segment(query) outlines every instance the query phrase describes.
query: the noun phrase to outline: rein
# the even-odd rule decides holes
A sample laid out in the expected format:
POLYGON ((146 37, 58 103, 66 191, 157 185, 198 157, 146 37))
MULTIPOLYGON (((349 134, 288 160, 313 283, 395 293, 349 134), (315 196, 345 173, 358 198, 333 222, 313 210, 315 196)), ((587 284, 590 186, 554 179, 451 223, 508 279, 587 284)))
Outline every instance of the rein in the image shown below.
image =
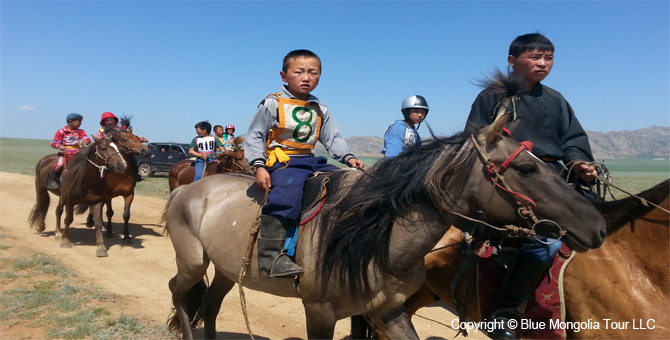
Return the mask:
MULTIPOLYGON (((595 167, 597 172, 598 173, 593 176, 600 182, 596 185, 602 184, 604 187, 602 197, 599 195, 598 199, 604 200, 604 196, 609 189, 610 186, 630 196, 638 199, 645 206, 651 205, 669 214, 670 212, 666 209, 643 198, 631 193, 612 183, 611 178, 608 170, 604 164, 599 162, 583 162, 586 164, 595 167)), ((569 178, 572 172, 574 167, 583 163, 579 163, 572 161, 570 165, 566 178, 569 178)), ((593 185, 589 184, 589 188, 593 192, 592 186, 593 185)), ((598 187, 598 192, 601 192, 600 187, 598 187)))
POLYGON ((267 202, 268 196, 270 192, 270 187, 266 188, 264 197, 259 207, 255 220, 253 221, 249 231, 250 233, 245 253, 242 259, 242 266, 238 278, 238 283, 241 307, 242 309, 246 327, 249 334, 252 340, 255 340, 250 327, 246 305, 246 299, 242 283, 243 279, 246 277, 248 268, 251 264, 254 246, 256 242, 259 231, 260 223, 260 216, 262 212, 262 208, 267 202))
POLYGON ((554 221, 544 219, 538 220, 533 211, 537 204, 528 196, 513 190, 506 182, 502 173, 521 152, 526 151, 531 152, 533 145, 530 141, 522 141, 519 146, 500 166, 493 163, 488 155, 479 144, 474 135, 470 136, 490 176, 492 183, 499 188, 513 196, 518 206, 518 212, 521 217, 525 219, 530 218, 533 223, 530 229, 507 224, 503 228, 497 227, 483 221, 465 216, 461 214, 452 212, 451 213, 471 221, 483 224, 493 229, 506 232, 510 237, 525 236, 532 236, 539 242, 546 244, 552 244, 559 241, 566 232, 554 221), (536 226, 542 223, 546 223, 553 224, 559 231, 559 237, 553 242, 547 242, 537 237, 535 230, 536 226))

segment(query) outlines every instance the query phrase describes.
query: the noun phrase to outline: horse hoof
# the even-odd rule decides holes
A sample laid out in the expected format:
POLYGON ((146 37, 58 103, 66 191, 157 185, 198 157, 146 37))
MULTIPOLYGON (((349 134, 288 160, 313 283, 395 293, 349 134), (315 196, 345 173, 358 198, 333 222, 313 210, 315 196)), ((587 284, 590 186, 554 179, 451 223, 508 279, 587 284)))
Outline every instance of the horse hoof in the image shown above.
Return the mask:
POLYGON ((43 232, 45 230, 45 226, 37 226, 36 230, 38 231, 36 232, 43 232))
POLYGON ((96 256, 99 257, 108 257, 108 253, 107 253, 106 249, 98 249, 96 252, 96 256))
POLYGON ((63 248, 70 248, 72 247, 70 243, 68 242, 64 242, 60 244, 60 247, 63 248))

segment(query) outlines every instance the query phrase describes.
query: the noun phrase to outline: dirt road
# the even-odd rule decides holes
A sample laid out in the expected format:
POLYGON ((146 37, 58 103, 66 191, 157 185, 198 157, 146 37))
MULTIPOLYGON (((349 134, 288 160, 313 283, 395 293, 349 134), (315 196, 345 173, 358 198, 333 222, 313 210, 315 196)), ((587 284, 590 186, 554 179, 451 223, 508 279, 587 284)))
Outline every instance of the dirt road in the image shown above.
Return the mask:
MULTIPOLYGON (((131 245, 124 245, 119 236, 122 230, 122 199, 114 200, 115 215, 113 219, 115 237, 106 241, 110 257, 98 259, 95 255, 95 231, 84 226, 85 216, 77 215, 71 229, 72 248, 61 248, 53 236, 55 221, 53 207, 58 200, 54 197, 47 218, 47 229, 43 234, 29 228, 27 219, 35 200, 34 178, 30 176, 0 172, 0 225, 7 236, 2 240, 5 244, 30 248, 57 258, 64 264, 76 271, 79 276, 92 284, 121 297, 114 305, 126 314, 141 316, 163 323, 172 309, 167 282, 176 272, 173 249, 170 240, 163 235, 163 228, 157 224, 165 203, 165 199, 147 196, 136 196, 132 207, 130 231, 133 240, 131 245)), ((255 337, 259 339, 287 339, 306 338, 305 321, 302 305, 298 299, 281 298, 255 291, 245 290, 250 325, 255 337)), ((453 338, 456 333, 450 326, 455 317, 440 306, 436 305, 422 309, 412 320, 421 338, 439 339, 453 338)), ((240 305, 238 290, 236 286, 225 299, 217 321, 218 339, 249 339, 240 305)), ((349 326, 348 320, 341 320, 336 327, 335 339, 343 339, 347 337, 349 326)), ((471 333, 469 339, 486 339, 481 333, 471 333)), ((203 336, 199 331, 196 335, 203 336)))

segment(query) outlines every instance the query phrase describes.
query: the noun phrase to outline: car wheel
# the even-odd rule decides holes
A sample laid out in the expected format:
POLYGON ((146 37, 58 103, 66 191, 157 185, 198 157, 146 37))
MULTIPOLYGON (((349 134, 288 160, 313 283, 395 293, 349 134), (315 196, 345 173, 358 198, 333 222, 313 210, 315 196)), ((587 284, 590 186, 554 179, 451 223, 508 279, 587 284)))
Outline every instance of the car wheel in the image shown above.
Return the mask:
POLYGON ((143 163, 139 165, 138 170, 139 175, 146 178, 146 177, 150 177, 153 176, 154 172, 154 170, 150 164, 146 163, 143 163))

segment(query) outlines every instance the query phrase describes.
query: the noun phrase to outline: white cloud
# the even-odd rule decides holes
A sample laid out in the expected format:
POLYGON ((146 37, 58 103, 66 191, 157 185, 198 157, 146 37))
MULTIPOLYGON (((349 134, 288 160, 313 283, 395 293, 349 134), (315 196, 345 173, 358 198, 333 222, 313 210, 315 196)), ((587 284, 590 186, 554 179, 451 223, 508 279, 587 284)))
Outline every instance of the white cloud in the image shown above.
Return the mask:
POLYGON ((19 108, 20 110, 33 111, 35 110, 35 108, 29 105, 20 105, 19 108))

